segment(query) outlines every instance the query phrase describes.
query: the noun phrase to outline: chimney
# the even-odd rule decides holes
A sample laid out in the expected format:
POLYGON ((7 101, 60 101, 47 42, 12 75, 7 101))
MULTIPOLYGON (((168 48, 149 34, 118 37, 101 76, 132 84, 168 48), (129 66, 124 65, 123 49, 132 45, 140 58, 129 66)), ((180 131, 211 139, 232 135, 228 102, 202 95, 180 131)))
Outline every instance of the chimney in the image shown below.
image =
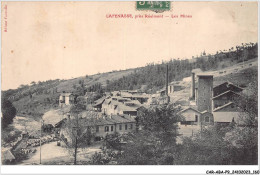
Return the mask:
POLYGON ((168 95, 168 66, 167 64, 166 71, 166 92, 165 93, 167 97, 168 95))
POLYGON ((168 94, 168 63, 166 66, 166 87, 165 94, 167 99, 166 102, 168 104, 170 100, 168 94))
POLYGON ((191 77, 191 92, 190 96, 191 94, 190 99, 193 100, 195 99, 195 74, 196 73, 192 72, 191 77))
POLYGON ((213 88, 213 75, 197 75, 198 77, 198 91, 197 96, 198 104, 197 102, 198 109, 201 113, 202 112, 206 110, 209 112, 212 112, 212 106, 213 88))

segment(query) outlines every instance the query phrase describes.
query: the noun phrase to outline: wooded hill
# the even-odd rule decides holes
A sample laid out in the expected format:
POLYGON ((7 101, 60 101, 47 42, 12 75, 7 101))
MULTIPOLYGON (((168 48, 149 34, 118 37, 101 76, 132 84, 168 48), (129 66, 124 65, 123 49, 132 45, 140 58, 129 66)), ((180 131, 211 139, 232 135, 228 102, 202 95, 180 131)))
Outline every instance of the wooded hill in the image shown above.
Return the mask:
POLYGON ((204 51, 201 55, 188 60, 188 59, 183 60, 179 59, 172 59, 169 61, 164 61, 160 64, 150 63, 143 67, 132 69, 117 71, 113 71, 105 73, 100 73, 93 75, 87 75, 85 76, 67 80, 50 80, 42 82, 33 82, 29 85, 22 85, 16 89, 11 89, 6 91, 2 91, 2 101, 8 99, 14 105, 17 110, 18 115, 22 115, 38 117, 51 108, 58 108, 58 97, 61 92, 72 92, 82 97, 87 92, 96 92, 101 93, 107 91, 121 90, 126 89, 130 90, 141 89, 149 93, 153 93, 165 84, 166 63, 169 67, 169 82, 176 80, 181 80, 182 78, 190 76, 192 69, 199 68, 204 71, 211 70, 216 70, 225 68, 235 64, 241 62, 256 58, 259 55, 257 50, 259 44, 255 43, 247 43, 228 50, 219 51, 213 55, 208 54, 204 51))

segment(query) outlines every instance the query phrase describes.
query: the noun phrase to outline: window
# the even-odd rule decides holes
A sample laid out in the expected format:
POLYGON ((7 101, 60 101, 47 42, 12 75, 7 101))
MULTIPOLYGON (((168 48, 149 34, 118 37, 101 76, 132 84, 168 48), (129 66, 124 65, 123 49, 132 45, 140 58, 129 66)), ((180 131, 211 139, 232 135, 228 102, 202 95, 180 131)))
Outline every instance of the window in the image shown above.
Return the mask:
POLYGON ((122 130, 122 125, 119 125, 119 130, 122 130))
POLYGON ((133 124, 130 124, 130 129, 133 129, 133 124))
POLYGON ((96 132, 99 132, 99 126, 96 126, 96 132))
POLYGON ((125 124, 125 130, 127 130, 127 124, 125 124))
POLYGON ((111 126, 111 133, 113 130, 113 126, 111 126))
POLYGON ((198 115, 195 115, 195 122, 198 122, 198 115))
POLYGON ((107 126, 105 126, 105 132, 109 132, 109 127, 107 126))
POLYGON ((209 122, 209 117, 207 115, 205 118, 205 122, 209 122))

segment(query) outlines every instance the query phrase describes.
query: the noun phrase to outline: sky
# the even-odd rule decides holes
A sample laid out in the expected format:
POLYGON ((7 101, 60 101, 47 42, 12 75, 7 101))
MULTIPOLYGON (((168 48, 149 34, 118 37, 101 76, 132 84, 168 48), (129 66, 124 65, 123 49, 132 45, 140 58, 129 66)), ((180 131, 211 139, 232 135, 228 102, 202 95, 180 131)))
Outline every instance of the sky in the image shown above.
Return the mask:
POLYGON ((1 66, 2 84, 2 90, 18 88, 22 84, 28 84, 33 81, 45 81, 51 79, 65 79, 116 70, 140 67, 152 62, 156 63, 173 58, 189 58, 198 55, 205 50, 208 53, 215 53, 219 50, 228 49, 234 46, 249 42, 257 42, 258 38, 258 12, 257 2, 171 2, 171 11, 160 13, 149 11, 136 11, 135 2, 2 2, 2 62, 1 66), (132 14, 134 19, 106 18, 106 14, 132 14), (135 19, 135 15, 162 14, 170 17, 158 18, 149 18, 135 19), (191 15, 193 18, 169 18, 173 15, 182 15, 180 14, 191 15), (7 27, 7 33, 3 30, 7 27))

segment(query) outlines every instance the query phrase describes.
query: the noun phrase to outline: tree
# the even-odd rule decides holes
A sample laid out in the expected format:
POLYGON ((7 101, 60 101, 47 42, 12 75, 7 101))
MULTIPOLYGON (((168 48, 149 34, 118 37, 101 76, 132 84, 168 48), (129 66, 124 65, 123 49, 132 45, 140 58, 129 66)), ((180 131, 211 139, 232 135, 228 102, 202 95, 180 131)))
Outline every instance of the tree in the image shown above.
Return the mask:
POLYGON ((231 157, 229 153, 228 144, 224 139, 223 135, 225 135, 225 131, 221 130, 218 130, 217 127, 210 127, 206 129, 204 129, 192 138, 190 137, 184 137, 182 141, 183 142, 178 148, 178 161, 176 161, 176 164, 183 165, 221 165, 230 164, 230 157, 231 157))
POLYGON ((247 91, 246 96, 241 96, 237 101, 237 103, 240 108, 243 112, 240 116, 240 125, 236 125, 228 138, 230 145, 232 145, 233 149, 234 157, 234 161, 233 159, 234 164, 247 164, 254 165, 258 163, 258 159, 257 155, 258 151, 258 96, 257 79, 249 84, 247 91))
POLYGON ((77 162, 77 156, 78 148, 85 146, 90 144, 90 140, 92 136, 91 133, 91 129, 92 128, 84 126, 87 124, 84 121, 84 119, 80 118, 79 115, 84 109, 85 111, 85 106, 81 104, 75 104, 71 106, 70 111, 71 116, 67 122, 64 131, 65 129, 66 138, 70 140, 67 142, 67 146, 68 150, 72 155, 74 158, 74 163, 76 166, 77 162))
POLYGON ((16 115, 16 109, 13 105, 8 99, 4 98, 2 98, 2 111, 3 117, 1 118, 2 122, 1 120, 2 124, 2 127, 5 128, 14 121, 13 120, 13 119, 16 115))
POLYGON ((152 164, 156 165, 161 164, 174 164, 176 156, 176 151, 177 147, 176 142, 176 138, 178 134, 177 129, 177 124, 181 119, 181 117, 177 115, 178 109, 171 105, 162 105, 157 107, 156 107, 142 111, 139 115, 137 120, 140 128, 143 128, 137 132, 133 133, 129 133, 126 139, 127 143, 123 149, 122 155, 118 158, 118 164, 123 164, 130 165, 134 164, 139 165, 152 164))

